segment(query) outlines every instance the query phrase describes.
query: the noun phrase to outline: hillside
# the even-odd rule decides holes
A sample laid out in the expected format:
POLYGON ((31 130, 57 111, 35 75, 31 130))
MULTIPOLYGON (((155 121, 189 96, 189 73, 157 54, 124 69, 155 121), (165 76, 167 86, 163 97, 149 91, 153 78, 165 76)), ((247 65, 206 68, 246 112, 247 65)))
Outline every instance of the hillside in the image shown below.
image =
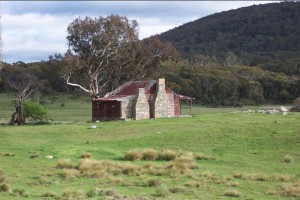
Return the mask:
POLYGON ((200 65, 215 62, 222 66, 230 66, 235 64, 239 64, 249 66, 258 66, 269 71, 282 72, 288 75, 300 75, 300 2, 283 2, 281 3, 273 3, 260 5, 256 5, 214 14, 194 21, 168 31, 158 36, 161 40, 171 42, 180 52, 183 58, 200 65))

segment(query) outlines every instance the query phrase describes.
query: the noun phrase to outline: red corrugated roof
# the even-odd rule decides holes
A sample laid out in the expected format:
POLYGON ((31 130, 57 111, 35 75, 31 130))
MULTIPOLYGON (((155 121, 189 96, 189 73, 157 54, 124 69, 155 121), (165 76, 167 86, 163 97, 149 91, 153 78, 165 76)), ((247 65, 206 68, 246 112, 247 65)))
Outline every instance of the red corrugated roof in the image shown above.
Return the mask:
POLYGON ((145 88, 145 93, 150 93, 150 91, 151 87, 155 85, 156 81, 155 80, 151 80, 149 81, 130 81, 124 84, 120 87, 114 91, 113 91, 111 95, 115 96, 116 95, 136 95, 138 88, 145 88))
MULTIPOLYGON (((95 100, 106 101, 120 101, 125 98, 130 98, 137 94, 138 87, 139 88, 145 88, 145 94, 150 95, 148 94, 153 94, 153 96, 156 92, 156 82, 155 80, 151 80, 149 81, 130 81, 124 84, 104 97, 102 98, 97 99, 95 100)), ((176 94, 176 95, 180 96, 179 97, 179 99, 185 100, 189 100, 192 98, 191 97, 180 95, 176 94)), ((172 90, 170 88, 166 87, 165 89, 167 94, 175 94, 172 90)))

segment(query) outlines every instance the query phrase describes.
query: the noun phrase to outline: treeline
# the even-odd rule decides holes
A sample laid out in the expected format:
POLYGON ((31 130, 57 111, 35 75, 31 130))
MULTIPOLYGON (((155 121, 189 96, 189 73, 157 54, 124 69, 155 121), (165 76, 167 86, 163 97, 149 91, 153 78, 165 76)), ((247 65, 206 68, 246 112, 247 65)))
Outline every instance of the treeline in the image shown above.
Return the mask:
POLYGON ((237 66, 239 65, 224 68, 213 66, 200 67, 182 62, 175 66, 169 63, 165 63, 162 72, 167 80, 168 86, 178 93, 194 97, 196 102, 201 104, 219 106, 217 105, 228 106, 257 105, 265 103, 291 103, 293 99, 299 97, 300 91, 300 81, 299 77, 293 76, 288 76, 282 73, 277 73, 264 70, 258 67, 237 66))
MULTIPOLYGON (((258 67, 251 67, 236 65, 229 67, 221 67, 213 65, 206 65, 201 67, 197 64, 193 64, 186 61, 180 61, 176 63, 172 62, 164 62, 160 67, 158 72, 153 74, 152 78, 165 77, 168 86, 177 93, 190 96, 194 98, 196 103, 207 105, 235 106, 250 105, 257 105, 265 103, 290 103, 300 95, 300 81, 299 76, 289 76, 283 73, 278 73, 265 70, 258 67)), ((9 84, 12 75, 20 71, 27 72, 34 74, 42 87, 40 87, 40 95, 48 95, 60 93, 69 93, 75 96, 86 95, 81 91, 73 87, 67 85, 60 76, 58 70, 47 61, 44 62, 32 63, 27 64, 22 62, 18 62, 13 64, 6 64, 0 74, 0 92, 11 92, 12 90, 9 84)), ((119 83, 123 83, 129 80, 119 80, 119 83)))

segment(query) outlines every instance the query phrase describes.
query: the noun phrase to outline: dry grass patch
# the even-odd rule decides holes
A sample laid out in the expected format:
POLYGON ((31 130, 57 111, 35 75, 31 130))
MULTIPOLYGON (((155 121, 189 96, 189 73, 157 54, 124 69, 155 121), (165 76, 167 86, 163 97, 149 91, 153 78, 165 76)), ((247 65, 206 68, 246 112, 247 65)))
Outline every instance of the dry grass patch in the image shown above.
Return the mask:
POLYGON ((226 183, 227 186, 232 187, 236 187, 240 184, 236 181, 230 181, 226 183))
POLYGON ((160 152, 159 151, 158 158, 159 160, 163 160, 168 161, 175 160, 178 156, 179 158, 179 153, 176 152, 172 150, 164 150, 160 152))
POLYGON ((0 152, 0 156, 7 157, 15 157, 15 154, 14 153, 6 152, 0 152))
POLYGON ((197 167, 197 165, 193 157, 194 156, 190 154, 186 154, 188 155, 181 156, 177 158, 173 161, 167 167, 170 171, 171 169, 173 173, 176 172, 181 174, 185 174, 185 173, 189 172, 190 169, 196 169, 197 167))
POLYGON ((50 192, 46 192, 41 195, 41 197, 50 198, 58 198, 57 194, 53 193, 55 192, 48 191, 50 192))
POLYGON ((143 157, 143 153, 141 149, 133 149, 135 150, 131 150, 126 153, 124 157, 125 160, 136 161, 134 160, 139 160, 143 157))
POLYGON ((174 186, 176 187, 169 188, 169 191, 172 193, 180 193, 185 192, 185 188, 181 186, 174 186))
POLYGON ((282 186, 282 194, 283 196, 296 197, 300 197, 300 183, 295 183, 291 184, 286 184, 282 186))
POLYGON ((154 161, 155 160, 158 158, 158 151, 154 149, 146 149, 142 150, 142 160, 154 161))
POLYGON ((63 169, 69 169, 73 167, 72 162, 70 159, 65 159, 67 158, 63 159, 62 159, 58 161, 57 167, 63 169))
POLYGON ((74 169, 63 169, 63 175, 65 179, 73 179, 80 176, 80 172, 78 170, 74 169))
POLYGON ((228 190, 223 193, 224 196, 233 197, 240 197, 241 195, 238 191, 234 190, 228 190))
POLYGON ((159 185, 161 186, 157 187, 155 195, 157 197, 167 197, 170 193, 166 186, 162 185, 159 185))
POLYGON ((211 156, 206 155, 201 153, 197 154, 193 157, 197 160, 215 160, 215 158, 211 156))
POLYGON ((72 191, 68 190, 64 192, 63 191, 62 198, 62 199, 66 200, 81 199, 86 199, 86 193, 83 191, 72 191))
POLYGON ((14 189, 12 192, 14 195, 22 197, 28 197, 29 195, 25 189, 14 189))
POLYGON ((285 155, 283 161, 287 163, 292 163, 294 161, 292 156, 290 155, 285 155))
POLYGON ((151 187, 156 187, 161 185, 162 184, 161 180, 157 179, 149 179, 147 182, 148 186, 151 187))
POLYGON ((11 191, 11 187, 8 183, 4 182, 2 183, 0 183, 0 192, 10 192, 11 191))

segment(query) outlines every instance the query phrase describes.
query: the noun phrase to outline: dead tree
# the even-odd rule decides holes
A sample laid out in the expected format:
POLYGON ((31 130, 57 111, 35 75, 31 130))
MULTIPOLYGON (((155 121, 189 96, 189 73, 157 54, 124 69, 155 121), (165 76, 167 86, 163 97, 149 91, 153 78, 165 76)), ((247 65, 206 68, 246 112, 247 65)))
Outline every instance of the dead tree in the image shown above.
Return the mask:
POLYGON ((15 103, 16 112, 12 114, 12 118, 10 122, 10 124, 14 124, 23 125, 26 123, 24 107, 24 101, 34 94, 36 92, 37 88, 37 79, 34 75, 27 73, 20 73, 13 76, 12 76, 9 82, 10 87, 15 90, 18 91, 18 95, 17 100, 13 101, 14 105, 15 103))

